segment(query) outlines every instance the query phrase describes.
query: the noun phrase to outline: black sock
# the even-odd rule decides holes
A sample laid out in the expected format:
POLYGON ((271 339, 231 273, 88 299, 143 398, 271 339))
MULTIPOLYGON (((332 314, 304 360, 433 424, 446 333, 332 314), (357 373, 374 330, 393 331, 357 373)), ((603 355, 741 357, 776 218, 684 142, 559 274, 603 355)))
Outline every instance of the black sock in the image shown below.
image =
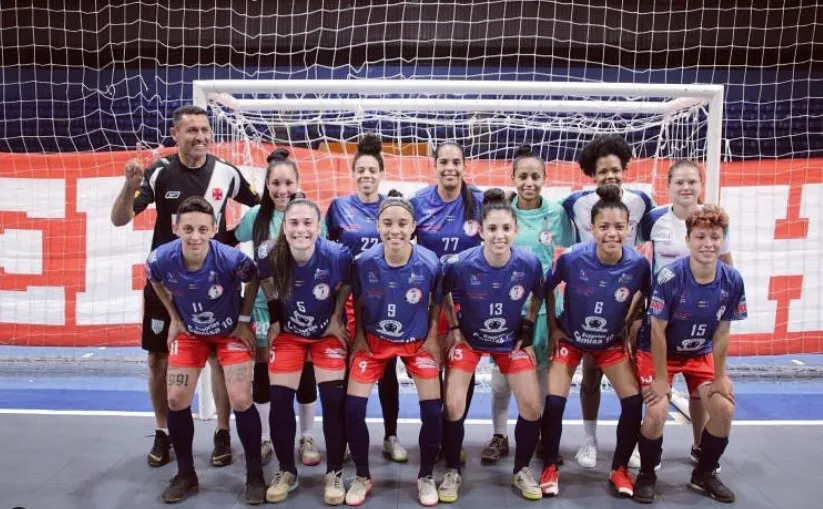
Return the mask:
POLYGON ((462 418, 456 421, 452 421, 446 420, 443 429, 443 442, 445 447, 444 452, 447 468, 452 469, 460 470, 460 455, 464 438, 465 429, 464 426, 464 421, 462 418))
POLYGON ((723 454, 729 442, 729 437, 716 437, 704 429, 702 434, 700 447, 701 449, 701 455, 697 466, 697 470, 704 473, 713 472, 717 467, 720 458, 723 454))
POLYGON ((559 445, 562 433, 562 420, 566 404, 567 398, 561 396, 547 395, 542 420, 541 434, 543 441, 543 460, 544 466, 557 465, 559 450, 559 445))
POLYGON ((296 419, 294 409, 295 390, 284 386, 274 385, 270 387, 270 398, 271 404, 269 417, 271 440, 282 471, 287 471, 297 475, 294 454, 294 447, 296 432, 296 419))
POLYGON ((368 398, 347 395, 345 403, 345 424, 346 438, 350 447, 351 455, 356 467, 356 475, 362 477, 370 477, 368 454, 369 444, 369 431, 366 422, 366 414, 368 398))
POLYGON ((174 450, 178 467, 178 473, 182 475, 195 474, 192 449, 194 434, 194 424, 190 406, 181 410, 174 410, 168 409, 167 419, 169 432, 169 437, 174 450))
POLYGON ((423 477, 432 476, 434 465, 442 439, 443 431, 442 425, 443 421, 442 399, 439 399, 419 401, 422 426, 419 433, 419 444, 421 459, 421 465, 419 471, 418 477, 423 477))
POLYGON ((296 399, 299 404, 309 404, 317 401, 317 386, 313 362, 305 362, 297 390, 296 391, 296 399))
POLYGON ((525 420, 522 416, 519 415, 514 432, 514 436, 516 444, 514 466, 513 473, 517 473, 524 467, 528 466, 530 462, 540 436, 541 421, 539 419, 532 421, 525 420))
POLYGON ((247 473, 262 473, 262 464, 260 443, 261 443, 262 428, 259 414, 256 407, 252 404, 249 408, 244 411, 234 410, 236 422, 237 432, 243 447, 246 459, 246 465, 247 473))
POLYGON ((626 467, 637 442, 642 422, 643 400, 641 394, 636 395, 621 399, 621 412, 617 426, 617 440, 613 457, 612 470, 616 470, 619 467, 626 467))
POLYGON ((254 364, 253 379, 253 398, 255 403, 262 404, 269 403, 270 395, 270 387, 268 367, 268 362, 257 362, 254 364))
POLYGON ((397 435, 397 424, 399 412, 399 385, 396 368, 396 358, 393 359, 387 363, 383 376, 378 382, 378 393, 384 421, 384 434, 386 438, 397 435))
POLYGON ((641 432, 638 437, 638 446, 641 462, 640 472, 653 473, 655 468, 661 462, 663 436, 656 439, 648 439, 641 432))
POLYGON ((462 418, 462 421, 466 419, 472 402, 475 389, 475 385, 476 381, 474 373, 472 376, 467 390, 466 399, 466 404, 462 418))
POLYGON ((344 380, 322 382, 318 386, 322 406, 323 424, 323 430, 327 451, 327 473, 333 471, 341 471, 345 452, 345 408, 346 388, 344 380))

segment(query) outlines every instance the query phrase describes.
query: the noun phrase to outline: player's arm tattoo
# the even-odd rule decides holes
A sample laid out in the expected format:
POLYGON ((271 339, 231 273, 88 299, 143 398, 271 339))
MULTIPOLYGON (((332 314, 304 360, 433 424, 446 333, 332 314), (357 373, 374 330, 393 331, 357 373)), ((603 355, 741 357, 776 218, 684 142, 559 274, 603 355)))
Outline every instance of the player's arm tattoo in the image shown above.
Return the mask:
POLYGON ((223 367, 224 374, 227 385, 231 383, 251 383, 252 377, 252 369, 251 364, 247 362, 230 365, 223 367))

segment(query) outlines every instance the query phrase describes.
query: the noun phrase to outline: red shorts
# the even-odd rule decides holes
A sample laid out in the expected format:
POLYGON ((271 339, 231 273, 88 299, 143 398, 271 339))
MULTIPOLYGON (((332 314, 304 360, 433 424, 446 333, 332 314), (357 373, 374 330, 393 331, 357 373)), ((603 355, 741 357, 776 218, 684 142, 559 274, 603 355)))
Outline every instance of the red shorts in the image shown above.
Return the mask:
POLYGON ((356 353, 351 362, 350 377, 360 383, 376 383, 384 373, 386 364, 393 358, 398 357, 404 362, 407 371, 411 376, 426 379, 439 378, 439 367, 435 359, 430 352, 422 350, 423 340, 406 343, 394 343, 384 340, 372 335, 367 335, 366 340, 370 354, 362 350, 356 353))
MULTIPOLYGON (((712 353, 694 357, 667 357, 668 384, 672 385, 674 376, 679 373, 683 373, 691 399, 699 398, 698 390, 703 384, 711 383, 714 379, 714 358, 712 353)), ((655 377, 654 362, 650 351, 638 351, 636 355, 636 371, 642 387, 650 386, 655 377)))
POLYGON ((558 349, 551 361, 559 362, 565 365, 575 367, 579 364, 585 354, 590 354, 595 362, 598 369, 610 366, 629 359, 629 357, 622 344, 619 344, 605 349, 588 352, 581 350, 565 340, 561 340, 558 349))
POLYGON ((470 373, 474 373, 479 362, 484 354, 488 353, 493 359, 502 374, 507 375, 527 371, 535 371, 536 365, 530 356, 523 350, 517 350, 510 352, 482 352, 474 350, 467 342, 461 342, 455 346, 450 355, 447 364, 449 370, 454 369, 470 373))
POLYGON ((274 340, 270 352, 268 370, 273 373, 290 373, 302 371, 307 355, 311 355, 311 360, 316 367, 326 370, 333 371, 345 370, 347 353, 336 337, 329 337, 314 339, 305 338, 286 332, 280 332, 274 340))
MULTIPOLYGON (((445 303, 444 302, 439 315, 437 325, 437 333, 438 337, 446 336, 449 332, 450 327, 449 326, 445 303)), ((454 304, 455 316, 459 311, 461 306, 457 303, 454 304)))
POLYGON ((183 333, 179 335, 176 340, 172 342, 168 360, 169 366, 175 367, 200 368, 204 367, 214 347, 220 365, 225 366, 253 361, 253 353, 248 351, 242 341, 237 337, 217 336, 208 337, 200 336, 195 336, 183 333))

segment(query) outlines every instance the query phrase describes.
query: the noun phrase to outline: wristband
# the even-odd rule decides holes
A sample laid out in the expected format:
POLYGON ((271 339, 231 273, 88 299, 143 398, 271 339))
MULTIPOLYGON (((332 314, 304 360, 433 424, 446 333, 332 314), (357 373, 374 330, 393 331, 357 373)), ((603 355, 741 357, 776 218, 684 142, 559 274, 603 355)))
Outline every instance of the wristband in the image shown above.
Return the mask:
POLYGON ((522 319, 518 332, 518 339, 521 343, 521 348, 524 348, 532 346, 534 337, 535 324, 532 320, 526 319, 522 319))
POLYGON ((251 323, 251 316, 249 315, 240 314, 238 317, 238 322, 241 323, 247 323, 245 324, 251 323))

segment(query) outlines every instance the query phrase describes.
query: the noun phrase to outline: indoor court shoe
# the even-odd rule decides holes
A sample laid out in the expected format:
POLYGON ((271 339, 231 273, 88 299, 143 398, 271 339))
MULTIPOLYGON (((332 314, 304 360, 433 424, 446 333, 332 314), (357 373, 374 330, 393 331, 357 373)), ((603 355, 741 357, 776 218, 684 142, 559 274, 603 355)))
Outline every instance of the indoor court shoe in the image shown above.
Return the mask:
POLYGON ((735 495, 728 487, 727 488, 717 476, 715 472, 699 472, 696 468, 692 473, 691 480, 689 486, 698 491, 704 492, 714 499, 724 503, 731 503, 735 501, 735 495))
POLYGON ((264 439, 261 444, 261 462, 262 466, 267 465, 271 460, 273 456, 273 449, 272 442, 268 439, 264 439))
POLYGON ((173 477, 169 485, 163 493, 162 498, 165 503, 177 503, 183 500, 190 495, 198 491, 198 479, 195 473, 193 472, 189 474, 178 474, 173 477))
POLYGON ((597 443, 595 439, 587 438, 578 450, 575 457, 580 467, 590 469, 596 468, 597 462, 597 443))
POLYGON ((643 472, 641 471, 638 475, 635 483, 633 499, 640 503, 653 503, 655 496, 656 475, 653 473, 643 472))
POLYGON ((266 491, 267 490, 263 473, 262 470, 256 473, 247 473, 244 498, 247 505, 259 505, 265 503, 266 491))
POLYGON ((307 466, 315 466, 319 464, 321 460, 321 456, 318 448, 312 437, 305 436, 301 438, 300 437, 298 451, 302 463, 307 466))
POLYGON ((498 434, 494 434, 490 441, 485 446, 481 453, 481 460, 483 463, 492 464, 497 462, 500 458, 509 454, 509 444, 508 437, 498 434))
POLYGON ((275 475, 266 491, 265 500, 270 503, 277 503, 286 499, 289 493, 297 488, 299 484, 298 483, 297 475, 287 471, 278 471, 275 475))
POLYGON ((366 477, 356 476, 353 482, 346 493, 345 501, 348 506, 358 506, 364 503, 367 497, 373 490, 373 483, 371 478, 366 477))
POLYGON ((512 485, 519 490, 523 498, 530 500, 542 500, 542 492, 540 486, 534 477, 529 467, 527 465, 514 475, 512 479, 512 485))
POLYGON ((636 445, 628 462, 628 467, 634 469, 639 469, 641 465, 641 461, 638 447, 636 445))
POLYGON ((634 493, 634 483, 627 467, 622 466, 612 471, 609 478, 610 482, 618 494, 624 497, 631 498, 634 493))
POLYGON ((432 476, 426 476, 417 479, 418 489, 418 499, 421 505, 428 507, 437 505, 439 501, 438 491, 434 480, 432 476))
POLYGON ((344 502, 346 493, 345 490, 342 477, 342 471, 332 471, 325 474, 324 502, 328 505, 340 505, 344 502))
MULTIPOLYGON (((690 458, 693 464, 698 464, 700 459, 701 453, 701 448, 698 446, 692 445, 690 453, 690 458)), ((721 467, 718 463, 715 470, 715 473, 721 473, 721 467)))
POLYGON ((541 473, 540 482, 540 488, 543 496, 553 497, 558 495, 559 491, 559 472, 556 465, 549 465, 544 467, 541 473))
POLYGON ((440 502, 449 503, 455 503, 458 499, 458 494, 462 479, 460 473, 454 469, 449 469, 446 473, 438 489, 438 498, 440 502))
POLYGON ((216 467, 220 467, 230 465, 232 461, 231 438, 228 430, 219 429, 215 431, 214 438, 214 448, 211 457, 211 464, 216 467))
POLYGON ((408 452, 398 441, 396 436, 391 436, 383 441, 383 452, 385 457, 395 462, 404 463, 408 461, 408 452))
POLYGON ((156 430, 152 449, 147 456, 147 461, 150 467, 160 467, 170 462, 170 443, 168 435, 163 430, 156 430))

